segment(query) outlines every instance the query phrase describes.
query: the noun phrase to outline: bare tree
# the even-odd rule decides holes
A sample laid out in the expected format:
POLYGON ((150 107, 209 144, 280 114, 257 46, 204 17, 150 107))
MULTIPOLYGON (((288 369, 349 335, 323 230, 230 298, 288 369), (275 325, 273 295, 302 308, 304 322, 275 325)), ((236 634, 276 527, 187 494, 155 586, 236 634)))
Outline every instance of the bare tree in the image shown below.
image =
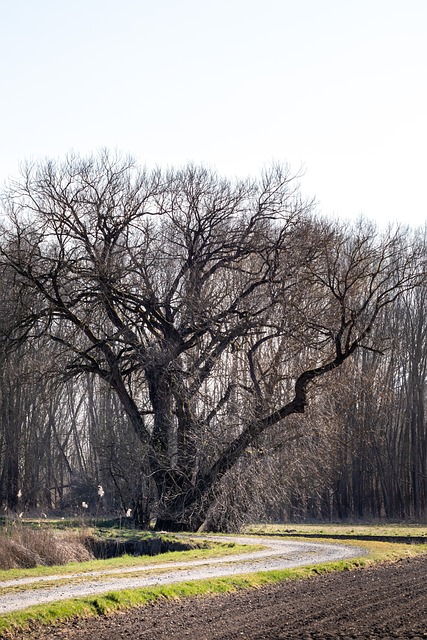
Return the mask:
POLYGON ((285 169, 274 167, 259 179, 230 182, 201 167, 188 166, 181 170, 141 172, 133 163, 102 154, 96 158, 68 157, 63 164, 48 163, 27 168, 21 181, 13 184, 4 198, 7 217, 2 248, 3 268, 13 271, 20 302, 18 319, 8 339, 17 343, 47 335, 60 346, 64 372, 70 376, 85 374, 98 376, 114 390, 142 445, 141 469, 148 482, 137 508, 139 521, 145 525, 154 513, 159 527, 200 527, 208 513, 219 482, 263 432, 293 414, 304 412, 309 388, 316 379, 338 367, 359 348, 374 349, 372 327, 384 309, 420 281, 419 255, 404 244, 404 238, 396 231, 380 237, 365 223, 348 230, 310 217, 310 204, 302 202, 295 179, 285 169))

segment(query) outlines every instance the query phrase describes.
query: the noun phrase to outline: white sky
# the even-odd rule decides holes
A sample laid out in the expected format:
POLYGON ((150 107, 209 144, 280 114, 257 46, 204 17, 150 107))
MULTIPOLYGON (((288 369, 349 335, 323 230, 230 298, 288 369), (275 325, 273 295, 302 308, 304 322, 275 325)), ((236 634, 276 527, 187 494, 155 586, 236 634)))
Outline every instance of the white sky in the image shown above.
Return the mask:
POLYGON ((317 197, 323 213, 348 219, 362 214, 382 224, 392 219, 417 226, 427 222, 425 187, 427 172, 427 0, 172 0, 0 0, 0 181, 17 174, 19 161, 60 156, 73 149, 84 154, 106 147, 133 154, 141 163, 167 165, 191 161, 207 164, 229 175, 255 174, 273 160, 288 162, 296 172, 302 165, 306 171, 301 183, 304 195, 317 197))

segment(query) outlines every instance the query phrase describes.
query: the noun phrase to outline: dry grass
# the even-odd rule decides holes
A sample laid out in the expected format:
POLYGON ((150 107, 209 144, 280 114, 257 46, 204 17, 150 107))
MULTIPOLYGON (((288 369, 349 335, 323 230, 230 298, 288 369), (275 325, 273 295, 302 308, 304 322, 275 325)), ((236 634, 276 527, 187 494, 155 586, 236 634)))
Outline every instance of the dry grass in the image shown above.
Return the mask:
POLYGON ((51 529, 22 526, 18 523, 7 527, 0 531, 0 569, 31 568, 40 565, 61 565, 70 562, 83 562, 94 558, 88 547, 88 536, 85 532, 53 531, 51 529))

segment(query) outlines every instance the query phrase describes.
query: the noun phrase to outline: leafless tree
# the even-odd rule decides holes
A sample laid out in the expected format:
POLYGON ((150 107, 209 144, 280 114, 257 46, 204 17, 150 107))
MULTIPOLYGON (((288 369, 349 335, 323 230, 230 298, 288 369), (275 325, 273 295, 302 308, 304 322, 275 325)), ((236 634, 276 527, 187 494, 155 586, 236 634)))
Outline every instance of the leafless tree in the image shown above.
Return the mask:
POLYGON ((96 375, 114 390, 141 443, 141 471, 147 482, 136 512, 142 525, 155 515, 159 527, 200 527, 209 511, 221 479, 266 430, 305 410, 308 392, 316 380, 340 366, 359 349, 376 350, 372 329, 379 316, 403 293, 415 287, 421 278, 420 253, 404 244, 404 237, 396 231, 379 236, 366 222, 350 229, 314 218, 300 196, 294 177, 284 168, 274 167, 256 180, 228 181, 205 169, 189 165, 181 170, 139 170, 132 162, 103 153, 94 158, 69 157, 61 165, 53 162, 27 167, 20 182, 13 183, 4 198, 7 221, 1 250, 3 269, 14 273, 14 286, 19 292, 19 313, 7 340, 17 344, 47 336, 58 345, 64 373, 69 376, 96 375))

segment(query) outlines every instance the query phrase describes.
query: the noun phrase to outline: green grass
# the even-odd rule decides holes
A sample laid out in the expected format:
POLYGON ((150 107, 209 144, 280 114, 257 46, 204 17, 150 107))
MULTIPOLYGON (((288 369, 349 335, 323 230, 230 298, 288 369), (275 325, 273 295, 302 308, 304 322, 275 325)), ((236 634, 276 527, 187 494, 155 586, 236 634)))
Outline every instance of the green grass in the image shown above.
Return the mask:
MULTIPOLYGON (((166 599, 173 599, 233 592, 241 589, 256 588, 286 580, 306 579, 333 571, 352 570, 427 553, 427 543, 418 545, 386 542, 357 540, 357 531, 353 531, 354 543, 366 550, 367 554, 352 559, 306 566, 292 569, 269 571, 245 575, 179 583, 121 591, 113 591, 106 594, 51 603, 32 607, 24 611, 14 612, 0 617, 0 637, 10 637, 14 630, 29 629, 34 625, 50 625, 68 621, 77 616, 82 618, 108 614, 136 606, 141 606, 166 599)), ((174 552, 170 554, 163 554, 158 561, 166 561, 165 556, 173 557, 177 560, 191 559, 199 556, 204 552, 213 550, 200 549, 189 552, 174 552)), ((336 526, 332 532, 328 525, 320 527, 323 533, 337 534, 336 526)), ((304 526, 304 531, 299 528, 299 533, 307 532, 311 535, 314 528, 304 526)), ((238 552, 238 545, 229 548, 231 553, 238 552)), ((402 536, 408 537, 408 528, 400 528, 406 532, 402 536)), ((150 557, 146 560, 150 563, 158 559, 150 557)), ((379 535, 384 536, 384 527, 379 535)), ((124 560, 116 557, 115 562, 124 560)), ((269 528, 268 533, 274 533, 269 528)), ((62 572, 64 567, 58 567, 62 572)), ((276 528, 275 532, 280 533, 276 528)))
POLYGON ((377 524, 364 525, 358 524, 306 524, 302 525, 296 524, 253 524, 246 527, 245 533, 260 534, 285 534, 290 536, 294 535, 298 536, 305 535, 310 536, 314 535, 323 536, 327 535, 331 537, 338 536, 361 537, 359 536, 381 537, 400 537, 404 538, 413 537, 425 537, 427 543, 427 525, 377 524))
MULTIPOLYGON (((110 530, 119 530, 120 519, 115 519, 95 518, 83 516, 83 517, 60 518, 56 517, 48 518, 29 518, 25 517, 19 520, 19 524, 24 526, 37 527, 43 526, 51 529, 64 530, 75 529, 77 530, 91 528, 110 530)), ((0 528, 9 526, 13 523, 17 522, 17 517, 0 516, 0 528)), ((121 533, 131 532, 135 533, 136 529, 130 527, 126 518, 121 518, 122 525, 120 528, 121 533)), ((153 531, 140 532, 145 533, 149 536, 156 535, 153 531)))

